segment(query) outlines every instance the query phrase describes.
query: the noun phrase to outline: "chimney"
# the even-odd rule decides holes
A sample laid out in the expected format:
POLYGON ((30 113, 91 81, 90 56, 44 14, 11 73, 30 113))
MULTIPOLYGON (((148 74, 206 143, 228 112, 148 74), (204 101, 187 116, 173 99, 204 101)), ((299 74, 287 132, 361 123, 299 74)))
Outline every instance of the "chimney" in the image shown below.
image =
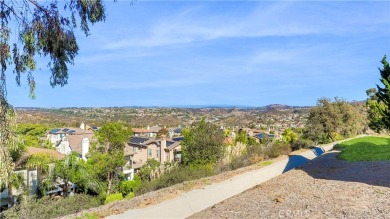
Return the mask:
POLYGON ((83 121, 80 125, 80 129, 85 130, 85 125, 83 121))
POLYGON ((87 160, 86 155, 88 154, 89 150, 90 143, 88 138, 83 138, 82 141, 82 159, 86 160, 85 161, 87 160))
POLYGON ((161 135, 160 144, 160 162, 161 164, 165 163, 165 150, 164 150, 166 147, 166 135, 161 135))

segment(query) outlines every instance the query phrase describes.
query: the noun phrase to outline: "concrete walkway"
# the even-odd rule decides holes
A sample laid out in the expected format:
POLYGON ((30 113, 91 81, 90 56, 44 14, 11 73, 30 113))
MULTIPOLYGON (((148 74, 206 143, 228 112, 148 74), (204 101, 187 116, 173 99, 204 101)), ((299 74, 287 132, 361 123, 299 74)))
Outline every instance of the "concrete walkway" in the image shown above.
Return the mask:
POLYGON ((293 155, 283 160, 276 162, 269 166, 241 174, 222 182, 209 185, 203 188, 184 193, 172 199, 153 205, 144 208, 136 209, 131 209, 122 214, 109 216, 110 219, 119 218, 184 218, 190 216, 211 206, 251 188, 266 181, 292 169, 298 167, 332 149, 336 143, 332 143, 324 146, 315 148, 297 155, 293 155))

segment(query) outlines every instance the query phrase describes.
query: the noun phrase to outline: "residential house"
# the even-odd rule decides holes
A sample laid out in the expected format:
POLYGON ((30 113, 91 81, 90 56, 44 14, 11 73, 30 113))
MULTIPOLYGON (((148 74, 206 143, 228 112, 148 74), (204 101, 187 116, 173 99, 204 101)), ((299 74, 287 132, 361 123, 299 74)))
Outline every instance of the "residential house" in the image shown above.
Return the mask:
POLYGON ((177 137, 181 136, 182 129, 180 125, 179 127, 175 128, 168 128, 169 139, 170 138, 177 137))
MULTIPOLYGON (((25 169, 25 165, 30 155, 47 154, 56 159, 63 159, 65 155, 59 153, 59 152, 49 149, 30 147, 28 147, 26 151, 18 160, 15 164, 16 165, 16 169, 15 173, 19 175, 23 178, 23 183, 25 188, 28 188, 31 195, 36 194, 38 187, 38 180, 40 176, 41 172, 36 169, 25 169)), ((16 196, 17 196, 23 193, 23 188, 16 189, 14 188, 10 191, 6 188, 0 192, 0 212, 10 207, 14 204, 16 200, 16 196)), ((55 167, 52 165, 49 167, 55 167)))
POLYGON ((78 135, 91 134, 95 133, 91 130, 87 130, 79 128, 72 128, 66 127, 68 128, 58 128, 48 131, 47 136, 47 140, 49 140, 53 145, 53 147, 56 147, 63 137, 69 135, 78 135))
POLYGON ((133 128, 133 130, 134 136, 141 137, 156 137, 158 132, 161 128, 157 126, 152 126, 154 127, 147 126, 147 128, 146 129, 138 128, 133 128))
POLYGON ((93 128, 82 123, 81 122, 80 128, 68 128, 70 127, 62 128, 58 128, 51 130, 47 133, 47 139, 51 142, 58 152, 65 155, 74 152, 78 153, 80 157, 86 160, 86 155, 89 151, 90 143, 94 135, 94 130, 97 130, 97 127, 93 128))
POLYGON ((133 168, 136 171, 144 165, 148 159, 154 159, 162 163, 176 161, 181 161, 181 148, 180 141, 183 140, 183 137, 179 137, 171 139, 167 139, 163 135, 161 139, 142 137, 134 136, 129 139, 128 145, 126 146, 125 153, 128 157, 127 156, 127 160, 131 160, 133 168))
POLYGON ((255 138, 259 140, 267 139, 268 138, 273 140, 277 140, 277 141, 282 139, 282 136, 277 133, 279 132, 275 132, 275 134, 272 134, 262 133, 254 135, 255 138))
POLYGON ((72 152, 76 152, 79 156, 79 157, 84 159, 85 160, 87 159, 86 156, 88 154, 90 146, 90 142, 91 142, 94 135, 95 134, 84 134, 80 135, 67 135, 63 137, 62 138, 59 142, 56 147, 57 151, 61 153, 62 154, 69 154, 72 152))

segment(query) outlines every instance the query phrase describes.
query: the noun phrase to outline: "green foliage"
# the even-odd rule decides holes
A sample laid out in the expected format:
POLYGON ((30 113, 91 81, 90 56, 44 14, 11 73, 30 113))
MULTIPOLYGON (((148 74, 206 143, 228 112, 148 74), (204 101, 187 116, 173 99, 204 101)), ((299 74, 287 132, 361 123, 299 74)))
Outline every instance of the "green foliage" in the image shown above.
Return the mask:
POLYGON ((128 193, 125 197, 127 199, 131 199, 135 197, 135 193, 133 192, 128 193))
POLYGON ((96 193, 100 193, 102 190, 102 186, 98 179, 96 179, 95 171, 94 167, 84 162, 84 160, 78 158, 76 152, 66 156, 64 160, 57 161, 55 164, 54 172, 51 177, 53 181, 59 176, 65 182, 64 191, 64 196, 67 196, 68 192, 69 185, 68 181, 75 183, 81 187, 79 188, 83 188, 86 193, 89 190, 93 191, 96 193))
POLYGON ((371 129, 378 133, 382 130, 383 130, 387 129, 384 122, 383 113, 381 113, 387 111, 387 107, 384 102, 383 102, 379 100, 377 94, 376 96, 377 91, 375 88, 371 88, 366 91, 368 97, 365 104, 367 108, 369 124, 368 125, 371 129))
POLYGON ((106 204, 116 201, 123 200, 123 196, 122 193, 113 193, 115 194, 111 194, 106 197, 105 204, 106 204))
POLYGON ((224 135, 225 137, 229 137, 230 136, 232 131, 228 129, 224 129, 224 135))
POLYGON ((49 168, 49 164, 53 163, 57 160, 54 157, 49 154, 41 153, 37 154, 34 154, 29 156, 26 163, 26 168, 33 169, 37 168, 40 172, 44 173, 48 173, 49 168))
MULTIPOLYGON (((17 85, 21 85, 21 74, 26 73, 30 97, 35 98, 34 92, 36 84, 32 72, 37 69, 36 60, 37 55, 49 58, 48 66, 51 72, 50 83, 53 87, 58 85, 63 86, 67 84, 68 74, 68 65, 73 63, 75 57, 78 51, 78 47, 74 31, 77 27, 76 22, 76 15, 78 15, 81 29, 87 35, 89 32, 89 25, 101 21, 105 19, 104 8, 103 4, 101 0, 91 1, 72 1, 64 2, 62 7, 57 7, 58 1, 54 0, 50 1, 20 0, 22 1, 0 1, 0 16, 0 88, 0 185, 9 184, 9 176, 11 176, 15 166, 13 159, 20 157, 20 150, 16 149, 21 144, 15 144, 15 133, 13 129, 15 122, 15 114, 12 106, 7 101, 6 77, 7 68, 12 66, 17 85), (11 39, 11 33, 18 41, 11 39)), ((30 133, 32 135, 38 135, 39 131, 30 133)))
POLYGON ((202 164, 216 163, 223 155, 224 149, 223 144, 224 136, 222 131, 216 125, 206 122, 204 118, 199 122, 194 123, 189 131, 190 132, 184 132, 184 140, 182 145, 183 159, 184 163, 193 164, 195 165, 202 164))
POLYGON ((258 144, 254 138, 247 135, 246 131, 240 130, 236 136, 235 140, 236 144, 238 142, 240 142, 247 145, 254 145, 258 144))
POLYGON ((79 212, 83 210, 99 206, 100 202, 98 198, 87 195, 81 194, 74 194, 76 195, 65 198, 53 199, 49 197, 45 197, 38 199, 27 197, 27 200, 24 200, 19 204, 4 212, 4 218, 14 219, 28 219, 32 218, 37 219, 42 219, 55 218, 79 212))
POLYGON ((293 151, 298 150, 304 148, 302 149, 310 148, 315 146, 314 142, 310 141, 312 140, 304 139, 299 139, 291 143, 291 148, 293 151))
POLYGON ((26 123, 28 124, 18 124, 16 129, 15 132, 20 135, 24 135, 33 136, 39 137, 45 135, 46 132, 50 127, 47 126, 42 124, 32 124, 26 123))
POLYGON ((124 150, 125 144, 129 139, 132 134, 132 128, 126 125, 127 124, 112 122, 107 122, 102 126, 96 134, 97 139, 98 143, 91 151, 91 156, 88 160, 88 163, 94 167, 94 172, 98 175, 100 180, 107 182, 107 194, 109 194, 114 187, 115 189, 114 180, 119 182, 120 176, 122 173, 122 168, 126 163, 124 155, 124 150))
MULTIPOLYGON (((1 64, 1 72, 4 74, 8 64, 12 62, 14 68, 13 71, 16 75, 16 83, 20 85, 21 73, 27 73, 27 81, 30 88, 31 97, 34 98, 35 81, 32 72, 37 68, 35 59, 37 55, 46 57, 50 57, 48 65, 51 71, 50 83, 53 87, 58 85, 63 86, 67 84, 68 74, 68 65, 73 63, 75 57, 79 49, 76 40, 74 33, 76 26, 76 15, 79 15, 80 21, 80 28, 85 34, 89 34, 89 25, 101 21, 105 19, 104 8, 103 4, 101 0, 93 1, 73 1, 65 2, 65 7, 57 7, 57 1, 44 2, 23 0, 17 4, 13 1, 3 2, 0 10, 2 25, 1 32, 2 52, 0 56, 1 64), (19 42, 11 45, 9 36, 12 31, 18 36, 19 42), (7 22, 13 20, 12 24, 7 22)), ((5 75, 1 80, 5 83, 5 75)))
POLYGON ((76 217, 76 219, 99 219, 98 215, 95 213, 90 213, 92 214, 86 213, 81 217, 76 217))
POLYGON ((17 147, 10 148, 9 152, 11 157, 14 162, 19 159, 29 146, 38 147, 45 147, 45 142, 39 139, 39 137, 43 136, 48 128, 47 126, 39 124, 18 124, 15 129, 14 132, 15 133, 17 138, 15 143, 17 147))
POLYGON ((113 182, 119 180, 122 173, 121 168, 125 165, 126 161, 125 162, 123 151, 114 152, 108 153, 96 152, 96 151, 91 153, 91 157, 87 161, 88 164, 93 167, 94 174, 98 177, 99 181, 105 182, 105 185, 107 189, 107 193, 110 193, 115 186, 113 182))
POLYGON ((131 127, 127 126, 126 124, 114 122, 107 122, 102 126, 96 134, 97 139, 100 147, 96 148, 102 152, 111 153, 109 152, 114 152, 123 151, 125 144, 129 139, 132 134, 132 130, 131 127))
POLYGON ((339 157, 344 160, 351 161, 373 161, 390 160, 390 139, 383 137, 374 137, 368 136, 370 137, 363 137, 344 142, 336 145, 335 148, 341 150, 339 157))
POLYGON ((161 138, 162 135, 165 135, 165 137, 169 136, 169 131, 165 128, 163 128, 159 130, 157 134, 157 138, 161 138))
POLYGON ((281 155, 289 155, 291 152, 292 151, 290 145, 286 143, 280 142, 276 142, 270 147, 266 148, 265 153, 264 153, 267 158, 275 158, 281 155))
POLYGON ((214 175, 215 173, 214 164, 206 164, 208 165, 190 166, 181 166, 172 170, 168 173, 166 173, 159 178, 155 180, 151 181, 142 181, 141 185, 136 192, 136 195, 138 195, 164 188, 180 183, 187 181, 198 179, 214 175))
POLYGON ((384 56, 381 62, 383 64, 383 68, 379 69, 381 78, 380 81, 382 83, 382 87, 377 84, 377 90, 373 88, 367 90, 368 100, 367 98, 366 105, 368 108, 369 127, 378 133, 382 130, 390 130, 390 108, 389 110, 390 102, 390 68, 389 64, 386 59, 386 56, 384 56))
POLYGON ((148 159, 144 166, 142 166, 139 172, 139 174, 140 178, 144 181, 146 180, 150 180, 150 175, 151 171, 152 171, 160 166, 160 162, 154 159, 148 159))
POLYGON ((126 181, 126 180, 121 182, 119 186, 119 191, 124 195, 122 196, 126 196, 132 193, 134 194, 140 186, 141 184, 141 179, 136 175, 133 180, 130 180, 126 181))
POLYGON ((286 143, 292 143, 297 140, 298 140, 298 136, 292 129, 288 128, 282 133, 282 140, 286 143))
POLYGON ((311 140, 317 143, 327 143, 349 137, 355 136, 362 133, 365 130, 366 126, 365 120, 362 114, 353 106, 345 101, 336 98, 334 102, 327 98, 319 99, 316 107, 310 109, 305 131, 303 137, 307 139, 311 140))

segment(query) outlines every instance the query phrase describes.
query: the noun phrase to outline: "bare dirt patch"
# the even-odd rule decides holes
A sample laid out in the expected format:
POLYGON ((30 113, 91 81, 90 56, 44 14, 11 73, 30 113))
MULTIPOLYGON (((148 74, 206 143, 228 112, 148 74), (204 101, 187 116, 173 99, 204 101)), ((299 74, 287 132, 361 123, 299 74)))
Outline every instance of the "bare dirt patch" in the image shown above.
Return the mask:
POLYGON ((364 162, 348 162, 337 159, 338 153, 333 151, 308 162, 306 165, 298 169, 290 171, 211 207, 192 216, 189 218, 390 218, 390 161, 364 162))

